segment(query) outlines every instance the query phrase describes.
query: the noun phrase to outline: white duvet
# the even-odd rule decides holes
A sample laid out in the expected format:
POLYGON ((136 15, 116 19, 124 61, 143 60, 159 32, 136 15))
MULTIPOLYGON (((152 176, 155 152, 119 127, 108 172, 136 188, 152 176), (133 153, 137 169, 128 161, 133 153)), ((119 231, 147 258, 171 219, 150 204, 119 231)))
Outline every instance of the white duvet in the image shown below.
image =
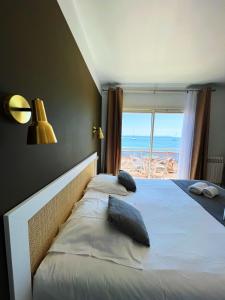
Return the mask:
MULTIPOLYGON (((118 197, 135 205, 141 212, 150 236, 151 247, 143 263, 144 270, 138 270, 95 258, 71 254, 49 253, 41 264, 34 278, 34 300, 59 300, 64 299, 69 300, 82 299, 123 299, 190 300, 225 300, 225 228, 209 214, 197 203, 171 181, 145 180, 137 180, 137 192, 125 197, 118 197)), ((106 200, 108 195, 94 191, 88 191, 86 197, 99 197, 106 200)))
POLYGON ((142 263, 144 256, 148 254, 149 248, 142 245, 134 241, 128 236, 119 231, 107 221, 107 215, 108 199, 101 199, 90 197, 85 197, 74 208, 71 215, 67 221, 62 227, 57 237, 50 248, 48 252, 73 254, 89 256, 104 260, 111 261, 118 264, 138 269, 143 269, 142 263))

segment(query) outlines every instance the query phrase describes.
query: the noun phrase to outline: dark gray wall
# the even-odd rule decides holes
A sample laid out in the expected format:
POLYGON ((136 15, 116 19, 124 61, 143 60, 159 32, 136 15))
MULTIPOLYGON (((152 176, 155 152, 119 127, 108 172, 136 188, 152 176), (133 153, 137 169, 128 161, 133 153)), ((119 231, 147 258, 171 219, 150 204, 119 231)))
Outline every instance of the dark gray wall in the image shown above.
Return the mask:
POLYGON ((100 125, 101 98, 62 14, 56 0, 3 0, 0 6, 0 37, 1 41, 0 52, 0 156, 1 160, 0 167, 0 289, 0 298, 5 300, 9 298, 3 228, 2 215, 9 210, 71 168, 90 154, 100 149, 99 143, 91 134, 92 124, 100 125), (10 93, 23 94, 28 100, 37 97, 43 98, 49 121, 53 126, 58 140, 58 144, 52 145, 26 145, 27 125, 18 125, 5 117, 2 110, 3 96, 10 93))

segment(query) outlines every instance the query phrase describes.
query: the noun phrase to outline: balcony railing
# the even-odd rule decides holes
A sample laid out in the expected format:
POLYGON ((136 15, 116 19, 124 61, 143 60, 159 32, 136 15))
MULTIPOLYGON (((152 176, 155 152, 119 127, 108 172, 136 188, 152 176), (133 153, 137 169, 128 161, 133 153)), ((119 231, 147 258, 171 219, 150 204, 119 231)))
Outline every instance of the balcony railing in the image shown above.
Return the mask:
POLYGON ((162 179, 172 179, 177 178, 177 173, 179 157, 179 153, 175 152, 167 151, 154 151, 153 149, 152 155, 149 150, 141 149, 129 149, 123 148, 122 150, 121 169, 127 170, 134 177, 162 179))

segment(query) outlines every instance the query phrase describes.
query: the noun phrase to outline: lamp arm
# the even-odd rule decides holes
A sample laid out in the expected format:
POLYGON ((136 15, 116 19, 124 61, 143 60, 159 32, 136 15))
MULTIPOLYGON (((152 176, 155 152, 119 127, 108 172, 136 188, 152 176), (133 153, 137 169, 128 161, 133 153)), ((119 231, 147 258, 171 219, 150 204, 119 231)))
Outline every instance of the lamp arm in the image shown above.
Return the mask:
POLYGON ((26 111, 30 112, 33 110, 31 108, 27 108, 15 107, 10 107, 10 110, 13 111, 22 111, 26 112, 26 111))

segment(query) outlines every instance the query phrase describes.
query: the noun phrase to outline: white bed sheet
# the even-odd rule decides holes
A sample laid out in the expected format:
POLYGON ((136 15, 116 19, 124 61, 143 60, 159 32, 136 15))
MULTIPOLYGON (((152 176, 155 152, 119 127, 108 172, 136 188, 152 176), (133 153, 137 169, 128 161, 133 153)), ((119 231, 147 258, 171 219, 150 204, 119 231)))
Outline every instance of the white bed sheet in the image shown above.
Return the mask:
MULTIPOLYGON (((49 253, 40 266, 34 278, 34 300, 83 299, 121 299, 193 300, 225 300, 225 228, 209 214, 196 202, 171 181, 151 180, 137 180, 137 192, 124 197, 118 197, 135 205, 141 212, 150 236, 151 247, 148 255, 143 263, 144 271, 137 270, 94 258, 68 254, 57 254, 49 253)), ((100 197, 107 201, 108 195, 94 191, 88 191, 86 197, 100 197)))

